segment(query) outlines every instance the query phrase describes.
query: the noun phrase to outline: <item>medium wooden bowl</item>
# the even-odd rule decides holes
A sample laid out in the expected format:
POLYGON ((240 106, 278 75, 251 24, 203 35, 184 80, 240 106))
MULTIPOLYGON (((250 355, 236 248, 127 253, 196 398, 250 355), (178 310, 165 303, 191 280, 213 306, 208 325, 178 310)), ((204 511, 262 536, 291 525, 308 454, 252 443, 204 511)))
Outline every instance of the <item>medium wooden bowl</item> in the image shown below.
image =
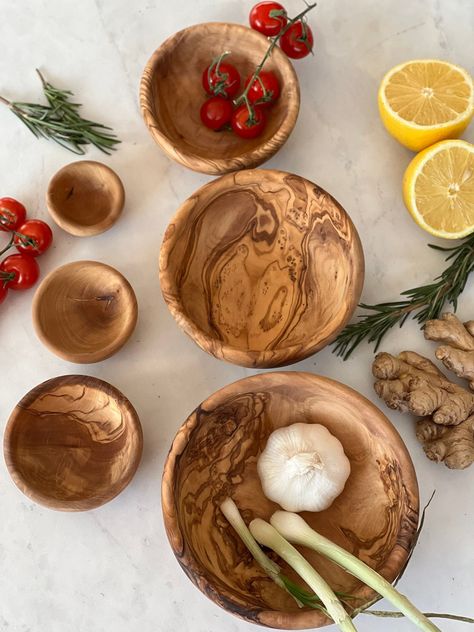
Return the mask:
POLYGON ((33 323, 38 337, 53 353, 68 361, 81 364, 98 362, 112 356, 127 342, 136 325, 138 309, 135 294, 130 284, 120 272, 105 264, 92 261, 79 261, 64 265, 50 273, 42 282, 36 292, 33 303, 33 323))
POLYGON ((58 225, 66 231, 76 236, 90 236, 99 234, 106 231, 115 223, 122 212, 124 204, 125 194, 123 185, 118 175, 109 167, 99 162, 85 160, 74 162, 65 166, 54 175, 49 184, 47 195, 47 205, 50 214, 58 225))
POLYGON ((298 176, 276 170, 249 170, 224 176, 202 187, 181 206, 165 233, 160 259, 160 276, 163 295, 178 324, 203 349, 218 358, 248 367, 275 367, 300 361, 330 343, 350 318, 358 302, 363 283, 364 263, 362 247, 356 230, 349 217, 336 200, 318 186, 298 176))
POLYGON ((7 467, 17 487, 31 499, 49 508, 64 511, 82 511, 95 508, 113 499, 127 486, 135 474, 141 458, 143 442, 142 431, 137 413, 126 397, 112 385, 93 377, 77 375, 55 377, 39 385, 26 394, 13 410, 6 427, 4 438, 4 451, 7 467))
POLYGON ((216 133, 204 127, 200 119, 200 108, 206 97, 201 82, 202 73, 215 57, 226 51, 232 51, 228 60, 237 67, 244 83, 246 77, 251 74, 266 52, 269 42, 263 35, 242 25, 225 23, 204 23, 192 26, 177 33, 164 42, 154 53, 147 64, 142 77, 140 91, 141 110, 146 124, 155 140, 170 158, 193 170, 216 175, 259 165, 273 156, 286 141, 294 127, 299 111, 300 97, 298 80, 291 62, 279 48, 275 49, 263 68, 275 72, 281 85, 281 94, 279 100, 268 112, 268 121, 263 134, 256 139, 246 140, 238 137, 229 131, 216 133))
MULTIPOLYGON (((203 593, 226 610, 251 622, 278 629, 297 629, 316 628, 331 623, 321 612, 307 608, 299 609, 291 598, 270 580, 254 561, 218 508, 227 495, 235 500, 247 524, 256 517, 268 520, 278 506, 263 495, 256 467, 257 461, 272 430, 298 422, 322 424, 340 440, 351 463, 351 473, 343 492, 327 510, 317 513, 301 513, 312 527, 356 555, 392 582, 406 562, 417 529, 419 502, 416 475, 408 452, 399 434, 381 411, 355 391, 335 381, 308 373, 281 372, 256 375, 236 382, 222 389, 203 402, 188 418, 177 433, 165 464, 162 486, 162 503, 165 526, 172 549, 186 574, 203 593)), ((305 556, 318 570, 333 588, 360 598, 355 604, 360 606, 375 595, 372 591, 334 564, 307 549, 301 549, 305 556)), ((282 562, 283 572, 297 581, 296 575, 282 562)))

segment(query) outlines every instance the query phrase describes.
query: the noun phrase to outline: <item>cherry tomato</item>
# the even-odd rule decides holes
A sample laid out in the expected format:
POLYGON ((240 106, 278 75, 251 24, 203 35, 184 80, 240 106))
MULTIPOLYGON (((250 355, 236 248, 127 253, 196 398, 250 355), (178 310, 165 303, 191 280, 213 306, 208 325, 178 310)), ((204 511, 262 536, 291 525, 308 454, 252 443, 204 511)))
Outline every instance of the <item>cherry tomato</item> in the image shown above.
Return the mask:
POLYGON ((280 37, 280 46, 287 56, 294 59, 299 59, 305 57, 312 51, 314 42, 313 35, 310 27, 304 22, 300 20, 291 25, 285 33, 280 37))
POLYGON ((8 289, 4 283, 3 283, 0 278, 0 304, 3 303, 3 302, 7 296, 8 292, 8 289))
POLYGON ((231 102, 219 96, 214 96, 205 101, 202 106, 200 112, 201 122, 207 127, 215 131, 222 129, 227 124, 231 121, 233 109, 231 102))
POLYGON ((225 98, 232 98, 236 96, 240 90, 241 80, 239 72, 232 64, 221 61, 225 55, 222 55, 211 63, 212 64, 205 69, 202 76, 202 84, 206 92, 210 95, 217 96, 221 96, 225 98))
POLYGON ((249 21, 251 28, 262 33, 268 37, 273 37, 279 34, 282 29, 287 23, 287 14, 285 9, 280 3, 271 1, 263 1, 255 5, 251 10, 249 17, 249 21))
POLYGON ((17 227, 24 223, 26 216, 26 209, 21 203, 14 199, 9 197, 0 198, 0 230, 5 231, 12 231, 17 229, 17 227))
POLYGON ((7 257, 0 265, 0 282, 7 285, 8 289, 17 290, 25 290, 31 288, 38 280, 40 270, 37 262, 35 258, 27 254, 15 254, 7 257))
POLYGON ((52 232, 48 224, 40 220, 28 220, 16 229, 18 234, 14 236, 14 244, 19 252, 29 254, 33 256, 38 256, 44 253, 50 247, 53 237, 52 232))
POLYGON ((233 114, 231 123, 234 133, 243 138, 250 139, 257 137, 261 134, 265 126, 266 118, 264 113, 260 107, 254 107, 254 121, 250 121, 250 115, 247 106, 244 104, 236 109, 233 114))
MULTIPOLYGON (((253 103, 263 107, 267 107, 273 104, 278 98, 280 94, 280 88, 278 80, 275 74, 271 71, 261 71, 258 76, 253 82, 247 94, 248 99, 253 103)), ((252 75, 247 78, 245 85, 247 87, 253 75, 252 75)))

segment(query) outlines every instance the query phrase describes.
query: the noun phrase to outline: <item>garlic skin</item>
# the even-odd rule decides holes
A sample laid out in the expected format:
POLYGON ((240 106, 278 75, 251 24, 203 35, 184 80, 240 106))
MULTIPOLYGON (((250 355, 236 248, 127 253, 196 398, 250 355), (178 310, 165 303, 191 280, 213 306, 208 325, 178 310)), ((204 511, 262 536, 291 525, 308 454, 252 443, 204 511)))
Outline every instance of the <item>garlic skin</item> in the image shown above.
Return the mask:
POLYGON ((350 463, 344 452, 341 442, 322 425, 316 424, 295 423, 287 427, 277 429, 269 437, 265 448, 258 459, 257 468, 264 494, 268 499, 278 503, 284 510, 292 512, 308 511, 317 512, 328 508, 343 490, 350 473, 350 463))

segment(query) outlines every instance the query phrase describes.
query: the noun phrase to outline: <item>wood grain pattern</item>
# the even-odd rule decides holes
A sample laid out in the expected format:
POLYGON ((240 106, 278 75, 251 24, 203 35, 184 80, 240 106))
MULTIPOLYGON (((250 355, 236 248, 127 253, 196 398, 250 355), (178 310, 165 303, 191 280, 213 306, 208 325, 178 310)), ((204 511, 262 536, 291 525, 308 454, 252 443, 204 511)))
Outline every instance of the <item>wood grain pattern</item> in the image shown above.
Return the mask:
POLYGON ((224 176, 201 188, 182 205, 168 227, 162 244, 160 260, 160 278, 163 295, 178 324, 206 351, 221 359, 249 367, 271 367, 294 363, 314 353, 332 341, 351 316, 358 302, 363 283, 364 271, 363 253, 357 231, 343 208, 324 190, 301 177, 275 170, 249 170, 224 176))
POLYGON ((35 501, 50 508, 65 511, 83 511, 97 507, 113 499, 127 486, 136 472, 141 457, 143 441, 141 425, 136 411, 123 394, 108 383, 93 377, 77 375, 56 377, 37 386, 21 399, 13 411, 6 426, 4 441, 4 451, 7 467, 15 483, 22 492, 35 501))
MULTIPOLYGON (((322 424, 340 440, 351 463, 351 473, 344 490, 331 507, 322 512, 301 514, 312 527, 359 557, 391 581, 397 576, 406 561, 417 527, 419 503, 416 476, 410 457, 397 431, 379 409, 352 389, 334 381, 307 373, 279 372, 256 375, 236 382, 213 394, 193 412, 177 433, 164 468, 162 498, 164 521, 171 546, 183 570, 201 591, 223 608, 251 622, 280 629, 300 629, 320 627, 329 623, 322 613, 309 609, 300 610, 289 596, 263 574, 219 510, 220 503, 229 495, 234 499, 247 523, 256 517, 268 519, 278 506, 264 497, 256 469, 257 460, 272 430, 297 422, 322 424)), ((363 603, 374 595, 372 591, 336 566, 318 555, 302 549, 304 554, 334 588, 361 597, 363 603)), ((285 573, 295 579, 295 575, 283 564, 285 573)))
POLYGON ((93 363, 106 359, 118 351, 127 341, 133 332, 137 321, 138 307, 134 291, 123 275, 112 267, 102 263, 91 261, 79 261, 64 265, 50 273, 37 288, 33 303, 33 323, 38 337, 53 353, 66 360, 76 363, 93 363))
POLYGON ((74 162, 65 166, 54 175, 49 184, 47 194, 47 204, 50 215, 59 226, 66 231, 76 236, 90 236, 99 234, 106 231, 117 221, 123 210, 125 195, 123 184, 117 174, 108 166, 96 161, 85 160, 74 162))
POLYGON ((205 173, 217 175, 240 169, 257 166, 272 157, 286 141, 294 127, 298 115, 300 100, 298 79, 290 61, 280 49, 276 48, 264 68, 275 72, 282 88, 280 99, 268 112, 268 121, 263 135, 251 140, 242 139, 229 132, 213 132, 202 125, 200 118, 200 108, 206 97, 201 82, 202 73, 215 57, 227 50, 232 52, 228 60, 238 68, 243 80, 253 72, 268 48, 268 40, 263 35, 242 25, 225 23, 205 23, 192 26, 177 33, 164 42, 154 53, 147 64, 142 77, 140 91, 141 110, 146 124, 154 139, 170 158, 191 169, 205 173))

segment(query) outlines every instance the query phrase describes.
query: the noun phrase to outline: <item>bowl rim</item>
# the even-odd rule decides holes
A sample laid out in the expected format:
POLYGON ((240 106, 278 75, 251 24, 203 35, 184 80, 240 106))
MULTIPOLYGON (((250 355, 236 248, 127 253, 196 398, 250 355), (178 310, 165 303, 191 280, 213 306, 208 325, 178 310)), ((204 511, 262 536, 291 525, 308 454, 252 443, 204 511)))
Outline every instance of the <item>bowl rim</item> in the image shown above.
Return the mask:
POLYGON ((300 88, 297 74, 290 60, 279 47, 275 47, 272 53, 275 63, 284 65, 286 70, 291 75, 294 92, 294 98, 288 99, 286 114, 280 127, 268 140, 252 149, 231 158, 221 158, 211 159, 194 152, 183 151, 164 133, 158 127, 151 98, 152 84, 158 64, 171 42, 176 38, 190 31, 201 29, 205 27, 220 27, 225 26, 241 30, 246 33, 250 32, 256 38, 261 38, 263 42, 268 42, 267 38, 262 34, 242 24, 227 22, 212 21, 191 25, 171 35, 152 53, 143 70, 140 82, 139 95, 140 107, 144 121, 154 140, 166 154, 170 158, 182 165, 195 171, 212 175, 221 175, 235 170, 256 167, 272 157, 286 142, 294 128, 298 116, 300 105, 300 88))
POLYGON ((35 292, 32 304, 32 317, 35 333, 44 346, 60 358, 76 364, 92 364, 109 358, 121 349, 130 338, 136 326, 138 318, 138 302, 132 286, 122 273, 108 264, 92 260, 80 260, 64 264, 52 270, 42 281, 35 292), (108 344, 92 352, 70 352, 50 339, 45 332, 39 315, 41 306, 51 283, 67 271, 72 270, 81 266, 88 267, 92 266, 99 267, 112 273, 119 281, 126 294, 128 309, 122 313, 128 315, 128 320, 118 336, 108 344))
POLYGON ((26 496, 35 502, 49 509, 66 512, 78 512, 91 510, 99 507, 109 502, 119 495, 131 482, 139 466, 143 451, 143 432, 139 416, 129 399, 117 388, 108 382, 93 376, 77 374, 67 374, 54 377, 40 383, 31 389, 17 402, 8 419, 4 433, 3 445, 4 459, 11 478, 18 489, 26 496), (128 422, 137 437, 137 445, 126 465, 121 471, 121 480, 112 493, 103 494, 68 503, 54 498, 31 487, 29 482, 17 467, 13 449, 13 436, 14 430, 23 409, 29 407, 43 392, 55 387, 58 382, 64 385, 84 385, 84 381, 88 382, 85 387, 98 389, 110 395, 119 401, 121 411, 126 410, 128 422))
POLYGON ((201 186, 182 203, 170 220, 161 244, 159 260, 159 276, 162 295, 171 313, 178 324, 191 339, 202 349, 218 359, 253 368, 271 368, 290 365, 305 359, 331 343, 350 320, 357 306, 363 287, 365 272, 365 262, 363 248, 357 229, 348 213, 333 196, 317 184, 302 176, 278 169, 249 169, 223 175, 201 186), (166 262, 174 243, 174 237, 180 230, 169 231, 170 226, 180 226, 185 224, 194 208, 191 201, 213 189, 220 182, 226 178, 231 180, 252 172, 258 173, 261 180, 269 175, 297 177, 319 190, 330 198, 332 202, 346 217, 351 227, 352 243, 357 265, 354 265, 353 277, 355 281, 346 318, 324 340, 305 345, 297 344, 274 350, 244 350, 221 342, 204 332, 186 312, 173 274, 169 272, 166 262))
POLYGON ((113 226, 122 213, 125 201, 125 190, 122 181, 116 172, 110 167, 102 162, 91 160, 78 160, 67 164, 60 169, 54 174, 49 182, 46 195, 46 201, 48 212, 58 226, 70 234, 80 237, 89 236, 94 236, 103 233, 113 226), (53 193, 54 189, 57 185, 59 178, 72 169, 81 170, 84 166, 93 167, 106 172, 111 179, 112 183, 118 194, 118 198, 115 204, 111 205, 109 212, 102 220, 86 226, 64 216, 53 199, 53 193))
MULTIPOLYGON (((224 386, 210 395, 190 413, 178 429, 170 447, 163 469, 161 492, 163 521, 169 544, 182 569, 197 588, 207 597, 231 614, 253 623, 267 627, 281 629, 308 629, 320 626, 322 615, 318 610, 291 612, 291 628, 287 619, 281 620, 282 611, 272 610, 261 610, 256 613, 263 621, 245 613, 251 613, 227 595, 224 602, 219 599, 220 593, 202 577, 199 582, 197 576, 202 565, 193 556, 188 554, 184 546, 184 537, 180 529, 178 515, 174 498, 174 480, 178 462, 197 424, 196 412, 203 409, 210 403, 214 406, 214 400, 242 392, 247 384, 277 376, 291 384, 292 379, 311 379, 314 383, 331 386, 350 397, 356 408, 372 410, 393 438, 390 445, 397 445, 398 455, 401 459, 401 469, 405 486, 409 486, 412 491, 415 517, 419 519, 419 490, 415 467, 407 447, 398 431, 385 414, 371 401, 353 388, 334 379, 305 371, 274 371, 252 375, 242 378, 224 386)), ((385 562, 393 557, 397 562, 397 574, 402 571, 409 560, 410 554, 397 540, 385 562)), ((358 593, 364 600, 367 596, 367 601, 375 596, 375 592, 367 586, 363 586, 358 593)), ((416 535, 417 525, 412 525, 411 531, 405 526, 404 535, 411 539, 416 535)), ((326 619, 326 626, 332 622, 326 619)), ((259 392, 263 389, 260 384, 259 392)))

